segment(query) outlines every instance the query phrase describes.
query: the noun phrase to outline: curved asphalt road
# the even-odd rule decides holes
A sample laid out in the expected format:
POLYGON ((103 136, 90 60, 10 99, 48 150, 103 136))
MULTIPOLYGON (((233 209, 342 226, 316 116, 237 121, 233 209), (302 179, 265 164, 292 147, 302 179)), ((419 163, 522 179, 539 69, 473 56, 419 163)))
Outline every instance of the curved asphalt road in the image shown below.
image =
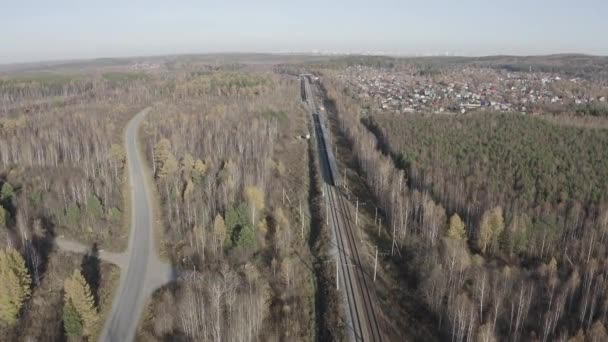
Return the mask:
POLYGON ((100 341, 123 342, 132 341, 135 335, 139 319, 146 303, 147 297, 157 288, 170 281, 171 277, 171 267, 159 259, 156 252, 154 236, 154 220, 151 193, 145 171, 144 159, 139 151, 137 139, 139 127, 149 109, 145 109, 137 114, 128 124, 125 134, 125 138, 131 197, 131 231, 128 249, 125 254, 126 258, 121 273, 120 283, 104 328, 100 337, 100 341))

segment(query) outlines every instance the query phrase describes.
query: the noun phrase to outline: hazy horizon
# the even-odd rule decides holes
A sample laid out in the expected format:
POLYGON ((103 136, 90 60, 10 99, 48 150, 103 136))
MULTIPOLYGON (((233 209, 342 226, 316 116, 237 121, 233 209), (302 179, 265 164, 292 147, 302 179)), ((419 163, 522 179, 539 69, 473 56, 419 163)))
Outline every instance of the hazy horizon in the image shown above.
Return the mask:
POLYGON ((362 1, 335 1, 331 3, 314 0, 299 5, 272 0, 256 3, 237 1, 226 3, 185 1, 178 4, 169 4, 154 0, 146 2, 134 1, 127 4, 114 0, 86 4, 68 0, 61 0, 51 4, 28 0, 6 6, 0 16, 0 28, 3 33, 0 64, 124 57, 220 53, 311 53, 316 52, 352 54, 416 55, 445 54, 464 56, 571 54, 608 55, 608 44, 602 44, 596 37, 608 30, 608 22, 601 17, 608 9, 608 4, 601 1, 581 0, 574 7, 571 2, 542 0, 531 3, 521 0, 489 5, 480 0, 465 0, 456 5, 446 0, 434 0, 423 3, 380 0, 370 5, 362 1))

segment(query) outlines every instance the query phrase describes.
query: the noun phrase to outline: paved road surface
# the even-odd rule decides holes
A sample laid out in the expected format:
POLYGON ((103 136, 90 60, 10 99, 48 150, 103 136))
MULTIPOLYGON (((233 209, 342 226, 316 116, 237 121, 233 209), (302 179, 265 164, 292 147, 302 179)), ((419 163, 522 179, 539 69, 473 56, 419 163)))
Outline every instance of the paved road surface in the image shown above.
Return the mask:
POLYGON ((119 286, 101 336, 99 341, 124 342, 133 341, 147 297, 156 289, 171 280, 172 276, 171 266, 159 260, 155 246, 154 233, 154 220, 151 193, 149 186, 152 182, 146 178, 144 159, 139 150, 137 140, 139 126, 147 113, 148 109, 138 113, 128 124, 125 134, 125 138, 131 197, 131 231, 128 250, 125 254, 119 286))

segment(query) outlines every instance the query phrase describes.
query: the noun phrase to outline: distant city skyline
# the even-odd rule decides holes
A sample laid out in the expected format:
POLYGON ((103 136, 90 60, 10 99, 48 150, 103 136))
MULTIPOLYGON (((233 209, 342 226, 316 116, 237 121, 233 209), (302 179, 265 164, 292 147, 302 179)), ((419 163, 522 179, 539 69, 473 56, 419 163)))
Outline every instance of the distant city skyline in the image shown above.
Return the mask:
POLYGON ((575 2, 564 0, 514 0, 491 4, 481 0, 463 0, 456 2, 445 0, 412 1, 378 0, 373 2, 357 0, 291 2, 272 0, 248 1, 202 1, 186 0, 173 3, 158 0, 140 1, 124 1, 112 0, 87 2, 68 0, 46 1, 25 0, 3 4, 0 18, 0 64, 42 61, 196 53, 245 52, 284 53, 288 52, 365 53, 412 56, 444 54, 470 56, 506 54, 515 55, 531 55, 565 53, 608 55, 608 46, 602 36, 608 29, 608 21, 603 17, 608 10, 608 2, 604 0, 580 0, 575 2))

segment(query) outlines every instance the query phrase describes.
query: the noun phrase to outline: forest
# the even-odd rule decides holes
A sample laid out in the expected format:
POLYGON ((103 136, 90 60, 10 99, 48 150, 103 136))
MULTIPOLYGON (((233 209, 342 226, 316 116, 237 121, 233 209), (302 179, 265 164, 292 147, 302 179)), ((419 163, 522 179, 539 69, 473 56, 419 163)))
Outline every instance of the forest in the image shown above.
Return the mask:
POLYGON ((314 145, 305 137, 309 131, 307 113, 300 100, 300 80, 274 71, 271 67, 251 69, 243 64, 211 65, 197 61, 182 61, 168 64, 171 73, 129 72, 115 70, 75 73, 52 71, 3 78, 0 136, 2 227, 0 231, 1 262, 0 330, 11 340, 94 340, 98 336, 118 281, 118 267, 99 260, 96 254, 99 250, 123 251, 127 244, 129 207, 125 205, 125 177, 126 157, 122 139, 123 127, 136 112, 151 104, 151 111, 141 130, 142 144, 155 185, 160 228, 157 234, 162 256, 176 268, 177 279, 154 293, 138 332, 138 340, 316 340, 318 335, 340 336, 338 300, 332 291, 326 263, 317 259, 325 253, 319 224, 317 161, 310 157, 314 145), (85 256, 60 250, 53 241, 58 238, 74 240, 92 248, 85 256), (323 293, 329 304, 318 302, 317 291, 323 293))
MULTIPOLYGON (((402 115, 371 110, 334 76, 336 68, 363 63, 396 69, 403 60, 367 57, 305 61, 284 57, 267 64, 246 65, 247 58, 258 62, 263 56, 234 57, 218 63, 218 57, 191 57, 170 59, 157 70, 131 70, 117 61, 0 76, 0 341, 90 341, 98 338, 119 280, 120 267, 99 259, 100 252, 121 252, 127 248, 130 217, 123 128, 136 112, 151 108, 140 130, 140 145, 153 183, 158 246, 162 258, 173 266, 176 278, 152 294, 137 330, 137 341, 341 341, 347 338, 344 299, 337 286, 316 143, 297 75, 313 70, 318 77, 319 99, 326 109, 344 182, 338 190, 347 198, 345 208, 358 212, 365 272, 373 272, 380 317, 387 336, 409 340, 494 341, 608 341, 607 320, 608 159, 604 149, 608 140, 603 106, 581 106, 571 111, 572 116, 481 112, 457 115, 423 113, 402 115), (85 254, 60 249, 57 239, 73 240, 89 248, 85 254)), ((571 56, 564 62, 528 60, 594 71, 583 57, 571 56)), ((476 61, 497 67, 513 62, 506 58, 476 61)), ((429 61, 429 72, 442 68, 429 61)), ((448 63, 473 63, 455 58, 448 63)))
POLYGON ((605 146, 608 135, 604 129, 584 129, 517 114, 490 114, 480 113, 464 115, 426 114, 395 115, 381 112, 371 112, 328 72, 318 69, 327 96, 326 107, 335 114, 337 126, 347 139, 357 162, 357 170, 363 177, 384 217, 384 237, 387 246, 398 246, 400 253, 391 253, 384 262, 397 268, 393 272, 402 277, 400 291, 421 299, 432 316, 431 320, 445 340, 514 341, 602 341, 608 338, 605 327, 608 304, 605 264, 607 259, 605 243, 608 221, 605 196, 607 183, 605 146))
MULTIPOLYGON (((380 114, 368 117, 366 124, 379 135, 384 144, 394 149, 397 163, 408 172, 408 181, 413 188, 429 190, 449 211, 462 213, 467 223, 474 216, 499 204, 507 213, 507 217, 521 213, 531 216, 539 225, 549 224, 555 228, 564 229, 575 224, 572 220, 583 221, 605 214, 608 188, 608 160, 601 158, 602 148, 608 141, 608 131, 555 125, 536 118, 514 114, 497 114, 475 113, 467 116, 438 116, 415 114, 404 117, 380 114)), ((550 240, 546 243, 559 250, 562 246, 556 241, 550 240)), ((534 232, 542 231, 543 227, 538 227, 534 232)))
POLYGON ((234 341, 258 340, 293 340, 304 341, 316 339, 315 304, 316 287, 312 254, 309 243, 310 229, 308 140, 302 138, 308 130, 307 115, 301 103, 298 79, 267 72, 233 71, 228 70, 199 75, 195 73, 178 86, 173 100, 155 105, 143 128, 145 149, 148 156, 162 208, 162 252, 179 270, 180 277, 176 282, 157 291, 148 309, 148 318, 140 328, 137 339, 148 341, 157 340, 234 341))
POLYGON ((120 251, 126 247, 128 227, 124 224, 123 181, 125 157, 122 141, 122 128, 130 116, 141 104, 132 92, 123 90, 134 84, 111 84, 107 79, 93 75, 50 74, 28 74, 3 80, 0 86, 2 90, 0 126, 0 178, 2 198, 0 205, 0 252, 3 256, 0 265, 1 334, 7 341, 24 340, 56 341, 68 338, 88 337, 93 339, 99 332, 104 321, 99 319, 109 307, 119 274, 117 267, 99 260, 95 254, 102 249, 120 251), (57 249, 54 243, 56 237, 76 240, 90 248, 90 254, 80 255, 57 249))

